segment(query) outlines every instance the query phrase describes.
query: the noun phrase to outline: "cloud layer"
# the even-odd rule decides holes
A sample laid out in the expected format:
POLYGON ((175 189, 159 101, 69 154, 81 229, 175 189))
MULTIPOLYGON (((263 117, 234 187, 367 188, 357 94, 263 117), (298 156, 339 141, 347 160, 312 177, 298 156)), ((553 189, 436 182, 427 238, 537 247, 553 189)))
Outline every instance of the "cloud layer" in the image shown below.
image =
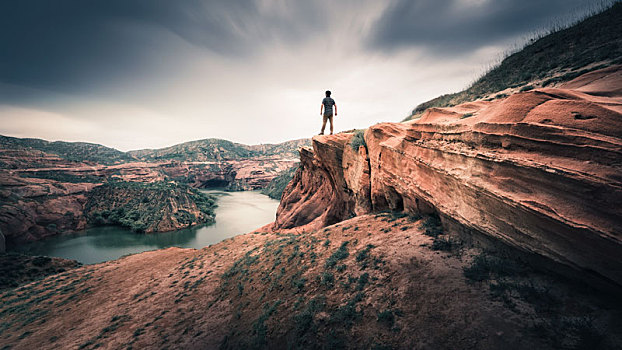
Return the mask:
POLYGON ((65 0, 22 0, 0 3, 0 134, 96 142, 126 150, 147 147, 160 147, 193 139, 218 137, 246 143, 277 142, 314 135, 319 127, 319 106, 324 90, 332 89, 341 113, 337 120, 337 130, 365 127, 376 122, 401 120, 414 105, 440 94, 462 89, 484 67, 526 35, 559 19, 581 15, 597 2, 582 0, 457 0, 381 1, 228 0, 218 1, 113 0, 101 1, 65 0))

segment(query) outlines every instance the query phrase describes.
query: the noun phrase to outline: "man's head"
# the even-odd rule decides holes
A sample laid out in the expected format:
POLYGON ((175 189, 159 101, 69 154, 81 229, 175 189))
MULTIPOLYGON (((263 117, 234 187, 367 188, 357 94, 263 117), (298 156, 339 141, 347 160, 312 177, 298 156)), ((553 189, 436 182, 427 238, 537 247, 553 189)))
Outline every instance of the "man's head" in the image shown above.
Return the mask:
POLYGON ((325 91, 326 97, 330 97, 331 95, 331 91, 327 90, 326 93, 325 91))

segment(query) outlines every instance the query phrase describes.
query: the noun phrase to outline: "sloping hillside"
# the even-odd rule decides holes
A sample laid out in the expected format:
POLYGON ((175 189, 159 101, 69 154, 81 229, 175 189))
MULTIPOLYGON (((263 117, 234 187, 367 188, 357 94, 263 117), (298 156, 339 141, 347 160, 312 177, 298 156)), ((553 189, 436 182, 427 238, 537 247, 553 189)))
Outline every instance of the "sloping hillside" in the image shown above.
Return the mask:
POLYGON ((220 139, 206 139, 202 140, 192 141, 160 149, 153 150, 151 149, 131 151, 128 154, 145 161, 177 160, 178 161, 199 162, 221 160, 235 160, 262 157, 272 157, 276 156, 284 158, 295 158, 298 147, 311 144, 309 139, 293 140, 278 144, 254 145, 250 146, 220 139))
POLYGON ((614 349, 622 345, 621 312, 614 299, 591 289, 571 284, 532 270, 521 262, 496 253, 484 252, 454 243, 438 244, 447 239, 438 225, 439 219, 385 213, 361 216, 305 235, 273 232, 257 232, 239 236, 201 250, 171 248, 129 256, 115 261, 74 269, 0 294, 0 342, 16 349, 102 348, 265 349, 337 349, 341 348, 390 349, 500 349, 556 349, 591 348, 614 349))
POLYGON ((111 148, 97 144, 81 142, 68 142, 58 141, 52 142, 40 139, 28 138, 19 138, 4 136, 0 135, 0 149, 7 150, 34 150, 56 155, 68 161, 81 162, 88 162, 108 165, 131 161, 135 160, 135 158, 124 152, 111 148))
POLYGON ((444 95, 418 105, 406 120, 418 117, 428 108, 454 106, 458 104, 483 98, 494 99, 497 94, 502 92, 506 95, 521 89, 526 90, 536 87, 544 87, 571 80, 587 72, 622 63, 622 6, 622 2, 617 2, 605 11, 585 19, 573 26, 550 34, 533 41, 521 50, 505 58, 500 65, 488 72, 469 87, 461 92, 444 95))

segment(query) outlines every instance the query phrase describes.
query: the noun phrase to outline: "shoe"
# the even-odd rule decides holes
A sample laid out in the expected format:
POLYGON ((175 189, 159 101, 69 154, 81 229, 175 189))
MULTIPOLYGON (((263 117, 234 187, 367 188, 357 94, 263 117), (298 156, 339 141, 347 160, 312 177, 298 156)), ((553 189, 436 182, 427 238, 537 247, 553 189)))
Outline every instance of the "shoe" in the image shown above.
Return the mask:
POLYGON ((324 133, 320 132, 322 133, 317 134, 320 135, 324 135, 324 133))

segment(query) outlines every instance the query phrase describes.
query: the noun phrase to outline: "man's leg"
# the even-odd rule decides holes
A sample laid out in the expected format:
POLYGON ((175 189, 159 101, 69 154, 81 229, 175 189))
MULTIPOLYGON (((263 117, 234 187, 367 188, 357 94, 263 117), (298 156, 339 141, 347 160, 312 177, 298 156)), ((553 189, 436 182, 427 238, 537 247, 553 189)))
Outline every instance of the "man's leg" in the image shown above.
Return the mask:
POLYGON ((329 116, 330 124, 330 133, 332 136, 333 132, 333 115, 331 115, 329 116))
MULTIPOLYGON (((323 115, 323 122, 321 130, 320 135, 323 135, 324 133, 325 128, 326 126, 327 120, 327 118, 328 120, 327 115, 323 115)), ((331 124, 332 126, 332 123, 331 124)))

